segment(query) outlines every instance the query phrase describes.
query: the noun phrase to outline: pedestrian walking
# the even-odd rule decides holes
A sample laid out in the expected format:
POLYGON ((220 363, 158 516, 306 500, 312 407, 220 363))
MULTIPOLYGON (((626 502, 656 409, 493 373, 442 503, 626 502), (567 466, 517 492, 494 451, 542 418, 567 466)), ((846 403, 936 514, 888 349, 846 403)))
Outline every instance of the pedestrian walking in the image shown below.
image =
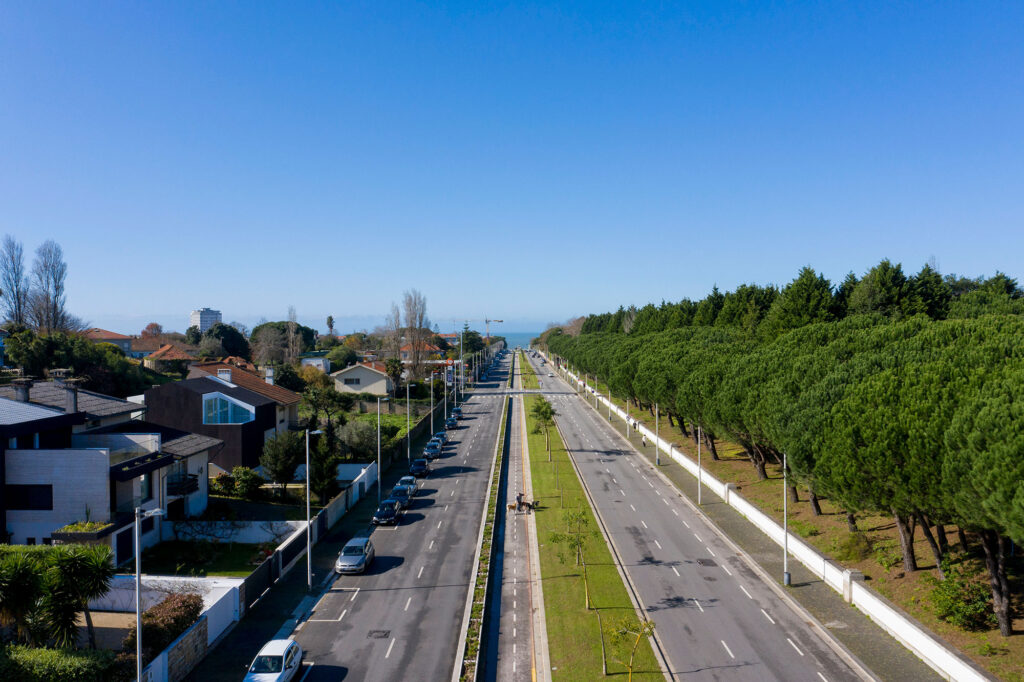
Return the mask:
POLYGON ((646 447, 646 436, 644 435, 643 434, 641 439, 642 447, 646 447))
POLYGON ((522 492, 519 492, 516 497, 516 510, 517 512, 522 509, 523 499, 524 496, 522 492))

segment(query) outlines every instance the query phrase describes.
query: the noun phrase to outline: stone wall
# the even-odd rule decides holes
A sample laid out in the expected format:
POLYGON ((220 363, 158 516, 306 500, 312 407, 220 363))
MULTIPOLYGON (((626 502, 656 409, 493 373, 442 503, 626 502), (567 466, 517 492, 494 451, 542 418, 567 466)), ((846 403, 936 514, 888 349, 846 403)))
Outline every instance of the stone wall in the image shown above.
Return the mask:
POLYGON ((207 616, 203 616, 167 650, 167 674, 169 682, 181 682, 205 656, 207 652, 207 616))

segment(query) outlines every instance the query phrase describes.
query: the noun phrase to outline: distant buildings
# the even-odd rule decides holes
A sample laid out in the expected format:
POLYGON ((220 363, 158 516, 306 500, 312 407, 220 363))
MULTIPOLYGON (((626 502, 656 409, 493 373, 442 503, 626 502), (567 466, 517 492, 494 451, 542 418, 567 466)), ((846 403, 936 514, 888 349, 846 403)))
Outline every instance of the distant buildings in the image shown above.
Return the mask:
POLYGON ((83 337, 96 343, 109 343, 118 347, 128 355, 132 351, 131 337, 118 333, 98 328, 91 328, 82 333, 83 337))
POLYGON ((215 324, 222 322, 222 315, 220 311, 207 308, 191 311, 189 326, 194 326, 198 328, 201 334, 203 333, 215 324))
POLYGON ((393 380, 387 375, 385 363, 373 361, 371 362, 359 362, 331 374, 335 382, 335 389, 342 393, 368 393, 380 396, 388 395, 394 390, 393 380))

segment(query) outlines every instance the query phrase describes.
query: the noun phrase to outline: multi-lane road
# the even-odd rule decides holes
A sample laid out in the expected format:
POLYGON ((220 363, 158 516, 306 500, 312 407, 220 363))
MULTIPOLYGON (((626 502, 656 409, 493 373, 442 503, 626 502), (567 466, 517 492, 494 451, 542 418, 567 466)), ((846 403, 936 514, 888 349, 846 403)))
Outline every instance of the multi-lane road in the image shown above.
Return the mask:
POLYGON ((635 452, 604 418, 588 407, 559 377, 548 377, 549 368, 530 357, 545 392, 558 412, 557 425, 577 464, 610 537, 646 611, 656 624, 657 639, 673 680, 805 680, 814 682, 862 679, 854 663, 828 645, 823 634, 785 603, 732 547, 686 503, 680 493, 635 452))
POLYGON ((299 625, 293 637, 306 650, 306 680, 449 680, 453 673, 480 526, 504 398, 504 375, 508 370, 508 358, 490 383, 479 385, 462 406, 464 416, 442 456, 432 463, 430 476, 422 480, 419 493, 397 527, 368 529, 378 556, 365 575, 332 578, 308 618, 299 625))

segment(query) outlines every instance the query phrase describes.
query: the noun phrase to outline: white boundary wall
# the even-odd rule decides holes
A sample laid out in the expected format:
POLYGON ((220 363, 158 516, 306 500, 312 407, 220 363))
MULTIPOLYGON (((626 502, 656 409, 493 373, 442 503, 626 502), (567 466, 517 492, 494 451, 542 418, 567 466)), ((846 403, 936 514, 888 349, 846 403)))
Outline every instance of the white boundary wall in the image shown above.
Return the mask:
MULTIPOLYGON (((856 607, 946 679, 961 681, 987 680, 992 679, 934 637, 932 633, 888 603, 882 596, 852 578, 851 572, 827 558, 789 532, 788 545, 790 553, 815 575, 842 595, 847 602, 856 607)), ((703 485, 735 509, 782 548, 785 533, 782 527, 736 492, 732 486, 724 483, 703 469, 699 475, 703 485)), ((641 424, 638 432, 646 436, 648 440, 694 476, 698 476, 697 464, 641 424)), ((576 375, 563 368, 567 376, 597 398, 606 411, 610 403, 576 375)), ((622 410, 611 404, 611 412, 624 420, 626 415, 622 410)))

